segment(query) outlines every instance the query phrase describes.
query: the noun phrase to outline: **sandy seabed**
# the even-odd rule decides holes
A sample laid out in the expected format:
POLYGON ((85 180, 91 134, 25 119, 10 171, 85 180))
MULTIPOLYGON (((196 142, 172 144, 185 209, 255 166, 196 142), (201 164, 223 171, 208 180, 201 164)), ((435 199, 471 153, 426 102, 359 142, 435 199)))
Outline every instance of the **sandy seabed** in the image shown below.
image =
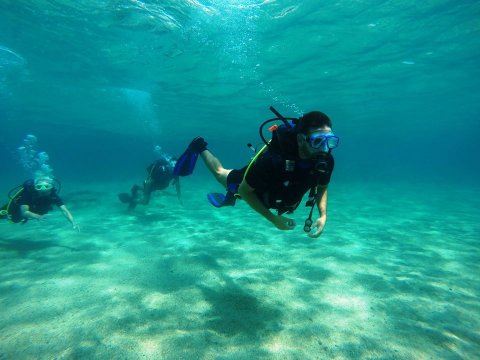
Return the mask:
POLYGON ((0 223, 0 359, 416 359, 476 359, 480 353, 480 227, 479 223, 480 189, 465 189, 452 192, 441 188, 373 185, 359 187, 332 184, 329 195, 329 220, 322 238, 312 240, 302 232, 303 222, 308 212, 302 203, 294 217, 299 225, 294 231, 280 232, 239 201, 234 208, 215 209, 206 201, 206 192, 221 190, 213 181, 190 178, 183 181, 183 206, 179 204, 173 190, 155 194, 150 205, 129 213, 116 197, 117 193, 130 188, 130 183, 68 184, 61 195, 82 227, 81 233, 74 233, 59 211, 52 211, 46 222, 30 222, 24 225, 0 223))

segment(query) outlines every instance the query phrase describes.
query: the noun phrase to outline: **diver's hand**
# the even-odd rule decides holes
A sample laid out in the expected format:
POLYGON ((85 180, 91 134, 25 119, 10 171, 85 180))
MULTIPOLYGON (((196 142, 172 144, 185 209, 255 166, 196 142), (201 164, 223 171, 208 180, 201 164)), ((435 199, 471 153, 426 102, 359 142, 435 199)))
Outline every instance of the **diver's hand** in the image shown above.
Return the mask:
POLYGON ((278 229, 283 230, 292 230, 296 227, 296 222, 292 219, 279 215, 276 215, 272 220, 272 222, 278 229))
POLYGON ((325 226, 326 220, 326 216, 325 216, 318 218, 312 225, 312 230, 308 235, 309 237, 314 238, 318 238, 322 233, 325 226))
POLYGON ((28 210, 24 212, 23 217, 27 220, 31 220, 44 221, 47 214, 41 215, 28 210))
POLYGON ((80 232, 80 227, 77 223, 73 223, 72 226, 73 230, 78 231, 76 232, 80 232))
POLYGON ((37 221, 47 221, 49 218, 48 214, 41 215, 35 214, 39 217, 36 217, 37 221))

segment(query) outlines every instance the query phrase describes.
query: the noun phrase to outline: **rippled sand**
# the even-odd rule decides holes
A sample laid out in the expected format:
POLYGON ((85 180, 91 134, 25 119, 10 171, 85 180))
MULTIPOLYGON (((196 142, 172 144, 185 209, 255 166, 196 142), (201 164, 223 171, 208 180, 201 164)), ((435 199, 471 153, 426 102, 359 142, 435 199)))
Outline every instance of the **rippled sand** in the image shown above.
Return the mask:
POLYGON ((292 232, 278 232, 240 201, 234 208, 216 209, 208 204, 205 193, 222 190, 210 179, 192 178, 183 181, 184 205, 179 204, 173 191, 157 194, 150 205, 128 213, 115 194, 129 188, 131 184, 66 184, 62 196, 82 228, 81 234, 74 233, 59 211, 54 211, 46 223, 31 222, 25 225, 0 224, 0 359, 104 358, 141 359, 473 359, 480 351, 480 336, 479 225, 480 191, 474 189, 450 191, 440 188, 331 185, 328 225, 321 239, 313 240, 303 235, 302 226, 307 211, 302 204, 294 216, 300 225, 292 232))

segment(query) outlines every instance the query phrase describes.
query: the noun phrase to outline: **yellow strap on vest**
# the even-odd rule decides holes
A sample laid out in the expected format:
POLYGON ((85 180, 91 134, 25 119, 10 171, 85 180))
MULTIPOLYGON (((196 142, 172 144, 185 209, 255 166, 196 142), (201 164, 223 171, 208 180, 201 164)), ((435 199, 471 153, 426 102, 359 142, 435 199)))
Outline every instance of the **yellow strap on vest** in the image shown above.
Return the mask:
MULTIPOLYGON (((12 203, 17 196, 23 191, 24 191, 24 187, 23 187, 17 191, 10 199, 10 200, 7 205, 6 210, 7 216, 9 216, 9 210, 12 203)), ((10 221, 10 218, 9 219, 10 221)))
MULTIPOLYGON (((264 151, 267 146, 268 145, 264 145, 250 161, 245 172, 242 180, 245 180, 246 176, 252 165, 260 154, 264 151)), ((241 196, 237 193, 234 194, 234 195, 237 199, 241 199, 241 196)), ((270 144, 270 141, 269 142, 270 144)))
MULTIPOLYGON (((245 180, 246 176, 250 169, 252 165, 260 154, 269 146, 265 145, 260 149, 260 150, 251 160, 248 165, 246 170, 244 174, 243 180, 245 180)), ((269 142, 270 144, 270 141, 269 142)))

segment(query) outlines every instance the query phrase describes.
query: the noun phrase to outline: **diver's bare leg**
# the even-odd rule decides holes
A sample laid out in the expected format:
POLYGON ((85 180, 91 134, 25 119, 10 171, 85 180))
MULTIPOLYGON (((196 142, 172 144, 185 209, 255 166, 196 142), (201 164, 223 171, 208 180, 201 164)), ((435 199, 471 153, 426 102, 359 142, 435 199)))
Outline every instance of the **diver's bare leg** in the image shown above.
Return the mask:
POLYGON ((151 194, 153 190, 152 187, 152 179, 148 178, 144 181, 143 196, 141 201, 143 205, 148 205, 150 201, 151 197, 151 194))
POLYGON ((205 150, 200 154, 205 164, 209 170, 214 176, 219 183, 226 188, 227 186, 227 177, 231 170, 232 169, 225 169, 219 160, 219 159, 214 156, 209 150, 205 150))

